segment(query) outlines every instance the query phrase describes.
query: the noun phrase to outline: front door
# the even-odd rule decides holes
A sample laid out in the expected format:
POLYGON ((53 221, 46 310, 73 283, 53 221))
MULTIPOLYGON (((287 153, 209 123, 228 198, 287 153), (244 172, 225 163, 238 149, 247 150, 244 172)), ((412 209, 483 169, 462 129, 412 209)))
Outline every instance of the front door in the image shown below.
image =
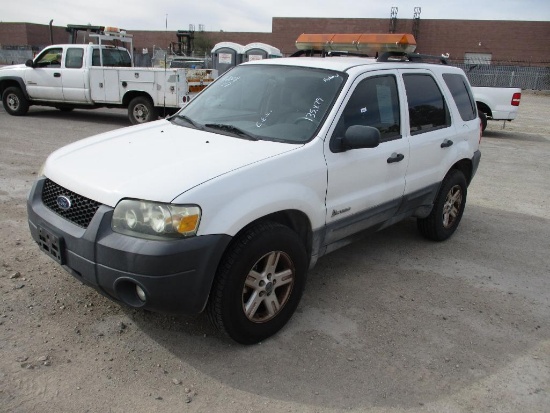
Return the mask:
POLYGON ((63 101, 62 74, 61 66, 62 62, 63 48, 59 47, 52 47, 44 50, 35 60, 32 68, 27 68, 25 78, 27 92, 31 98, 35 100, 52 101, 63 101))
POLYGON ((402 134, 403 115, 398 90, 397 72, 384 71, 379 73, 373 71, 356 80, 355 87, 350 90, 330 137, 325 144, 325 154, 328 170, 327 208, 325 246, 332 244, 362 230, 378 225, 392 217, 399 208, 404 193, 406 172, 409 159, 409 146, 408 137, 402 134), (381 141, 378 147, 348 150, 343 152, 335 152, 330 149, 330 142, 344 135, 346 130, 352 125, 359 125, 375 127, 380 131, 381 141))

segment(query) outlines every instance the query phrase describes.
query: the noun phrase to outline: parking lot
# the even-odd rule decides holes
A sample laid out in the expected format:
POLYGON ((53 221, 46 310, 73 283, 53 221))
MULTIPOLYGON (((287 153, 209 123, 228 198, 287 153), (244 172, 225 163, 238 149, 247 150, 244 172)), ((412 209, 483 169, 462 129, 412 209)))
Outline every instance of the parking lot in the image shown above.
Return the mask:
MULTIPOLYGON (((126 111, 106 109, 65 113, 49 108, 32 107, 27 117, 10 117, 0 106, 0 411, 11 412, 414 412, 548 412, 550 404, 550 124, 550 94, 523 93, 518 119, 510 123, 490 122, 482 141, 481 165, 469 189, 466 210, 459 229, 451 239, 441 244, 422 239, 412 218, 322 258, 310 273, 303 300, 289 324, 276 336, 255 346, 239 346, 218 335, 205 317, 173 317, 122 308, 72 278, 39 250, 30 236, 26 220, 26 196, 48 154, 59 147, 94 134, 128 126, 126 111)), ((151 148, 151 156, 170 156, 170 148, 151 148)))

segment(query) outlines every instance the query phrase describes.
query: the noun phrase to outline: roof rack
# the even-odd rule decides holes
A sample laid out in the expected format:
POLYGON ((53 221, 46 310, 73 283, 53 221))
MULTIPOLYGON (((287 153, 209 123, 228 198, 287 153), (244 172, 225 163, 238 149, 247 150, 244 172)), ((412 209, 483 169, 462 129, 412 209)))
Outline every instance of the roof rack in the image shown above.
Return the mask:
POLYGON ((308 50, 299 50, 293 53, 290 57, 299 57, 303 56, 310 57, 317 55, 321 57, 338 56, 351 56, 366 57, 370 57, 369 55, 362 53, 358 53, 346 51, 341 51, 333 50, 329 51, 325 50, 310 49, 308 50))
POLYGON ((440 64, 447 65, 448 63, 448 58, 445 56, 428 55, 415 53, 411 53, 390 51, 384 53, 377 58, 377 62, 399 61, 406 62, 436 62, 440 64))

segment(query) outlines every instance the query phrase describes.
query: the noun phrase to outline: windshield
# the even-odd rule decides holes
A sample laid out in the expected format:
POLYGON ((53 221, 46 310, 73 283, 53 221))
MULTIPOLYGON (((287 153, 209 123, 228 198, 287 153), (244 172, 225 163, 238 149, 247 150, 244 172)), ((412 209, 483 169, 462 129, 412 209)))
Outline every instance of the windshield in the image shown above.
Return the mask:
POLYGON ((274 65, 241 65, 228 72, 207 88, 177 114, 175 120, 178 124, 193 127, 200 127, 215 133, 228 134, 234 136, 294 143, 302 143, 311 140, 333 103, 344 80, 344 73, 317 69, 274 65))
POLYGON ((170 68, 181 68, 200 69, 204 69, 206 65, 204 61, 196 60, 177 60, 175 59, 170 62, 170 68))

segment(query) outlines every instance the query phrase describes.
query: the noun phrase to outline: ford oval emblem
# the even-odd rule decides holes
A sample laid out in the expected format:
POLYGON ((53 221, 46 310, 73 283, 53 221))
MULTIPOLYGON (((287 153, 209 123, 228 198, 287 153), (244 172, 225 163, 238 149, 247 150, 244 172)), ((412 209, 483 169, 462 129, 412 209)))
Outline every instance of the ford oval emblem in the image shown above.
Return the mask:
POLYGON ((61 195, 57 197, 56 201, 59 208, 66 211, 67 210, 72 206, 70 198, 66 196, 61 195))

